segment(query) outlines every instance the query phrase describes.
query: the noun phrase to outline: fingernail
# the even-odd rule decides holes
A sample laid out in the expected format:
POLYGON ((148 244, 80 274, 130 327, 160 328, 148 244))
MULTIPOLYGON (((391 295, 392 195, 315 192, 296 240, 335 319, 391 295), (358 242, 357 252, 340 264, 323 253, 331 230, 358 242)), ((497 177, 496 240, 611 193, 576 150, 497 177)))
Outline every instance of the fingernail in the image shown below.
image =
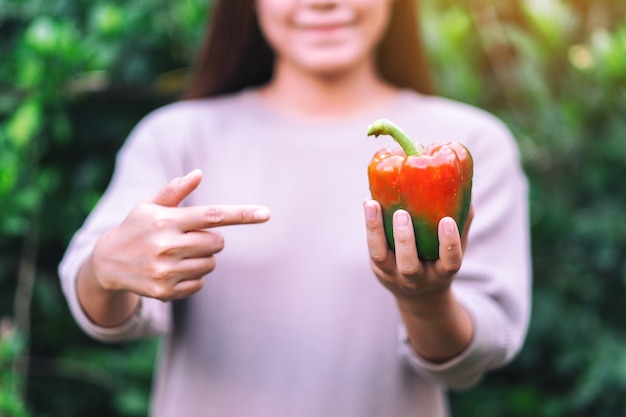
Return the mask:
POLYGON ((401 227, 405 227, 408 226, 409 222, 409 214, 405 211, 396 211, 394 215, 396 219, 396 225, 401 227))
POLYGON ((365 203, 364 207, 365 211, 365 215, 367 219, 375 219, 377 215, 377 209, 375 205, 371 203, 367 202, 369 203, 365 203))
POLYGON ((267 220, 270 218, 270 212, 268 209, 262 208, 258 209, 253 212, 253 218, 256 220, 262 221, 267 220))
POLYGON ((455 223, 453 219, 449 218, 444 218, 442 221, 443 230, 446 235, 452 235, 455 231, 455 223))

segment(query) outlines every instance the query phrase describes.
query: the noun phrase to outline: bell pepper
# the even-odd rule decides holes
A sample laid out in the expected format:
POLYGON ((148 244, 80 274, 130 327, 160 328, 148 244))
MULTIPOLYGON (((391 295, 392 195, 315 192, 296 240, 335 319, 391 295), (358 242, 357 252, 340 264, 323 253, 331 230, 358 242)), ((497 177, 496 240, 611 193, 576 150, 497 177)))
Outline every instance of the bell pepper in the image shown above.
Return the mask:
POLYGON ((453 142, 425 147, 415 143, 397 126, 387 119, 378 119, 368 127, 368 136, 390 135, 401 147, 392 150, 385 148, 378 150, 371 159, 368 168, 369 185, 372 198, 378 201, 382 209, 385 234, 389 247, 395 252, 392 224, 393 213, 399 209, 407 210, 412 219, 418 255, 422 260, 436 260, 439 256, 438 223, 443 217, 450 216, 455 220, 461 234, 465 226, 470 207, 473 171, 473 159, 468 149, 460 143, 453 142))

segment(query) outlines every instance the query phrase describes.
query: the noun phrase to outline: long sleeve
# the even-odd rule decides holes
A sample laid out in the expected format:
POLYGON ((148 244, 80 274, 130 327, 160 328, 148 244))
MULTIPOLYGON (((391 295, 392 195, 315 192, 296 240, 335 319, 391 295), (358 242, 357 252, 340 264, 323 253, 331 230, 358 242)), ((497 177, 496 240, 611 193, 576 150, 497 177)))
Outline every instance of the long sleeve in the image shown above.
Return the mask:
POLYGON ((135 205, 151 196, 172 178, 182 174, 180 145, 164 135, 157 118, 151 115, 138 124, 118 153, 114 174, 108 187, 98 203, 81 228, 74 236, 59 266, 62 287, 72 314, 80 327, 88 334, 98 340, 112 342, 153 335, 165 332, 170 328, 170 305, 154 299, 142 298, 138 307, 129 320, 117 327, 105 328, 94 324, 86 315, 80 305, 76 289, 76 278, 79 269, 90 254, 99 238, 103 233, 121 222, 135 205))
POLYGON ((527 182, 522 170, 516 145, 509 131, 503 124, 491 117, 483 116, 486 122, 476 126, 468 135, 466 142, 474 157, 474 176, 473 201, 475 216, 469 232, 469 240, 462 267, 453 285, 453 291, 470 314, 474 325, 474 334, 470 346, 457 357, 443 364, 433 364, 417 356, 409 345, 405 330, 401 328, 400 335, 403 351, 410 363, 421 375, 430 380, 454 388, 465 388, 478 382, 486 371, 503 366, 510 361, 521 348, 529 322, 530 288, 531 281, 528 213, 527 182))

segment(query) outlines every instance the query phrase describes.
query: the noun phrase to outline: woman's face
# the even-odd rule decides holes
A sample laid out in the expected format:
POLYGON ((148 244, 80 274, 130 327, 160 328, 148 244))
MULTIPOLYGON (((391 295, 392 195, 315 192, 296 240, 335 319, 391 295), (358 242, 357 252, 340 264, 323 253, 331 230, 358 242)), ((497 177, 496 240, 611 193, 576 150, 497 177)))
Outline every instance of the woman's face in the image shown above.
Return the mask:
POLYGON ((338 74, 369 61, 385 31, 390 18, 392 0, 256 0, 255 7, 261 29, 276 54, 278 65, 288 65, 302 71, 324 75, 338 74))

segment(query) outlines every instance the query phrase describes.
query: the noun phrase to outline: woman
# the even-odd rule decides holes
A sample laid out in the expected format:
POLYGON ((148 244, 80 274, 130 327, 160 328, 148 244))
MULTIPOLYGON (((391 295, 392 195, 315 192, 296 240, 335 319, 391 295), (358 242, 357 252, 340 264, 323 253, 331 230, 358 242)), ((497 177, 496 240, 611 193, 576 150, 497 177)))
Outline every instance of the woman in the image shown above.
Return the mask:
POLYGON ((71 243, 60 267, 64 290, 77 321, 91 336, 103 341, 117 341, 164 333, 154 391, 152 416, 447 416, 445 390, 474 385, 487 371, 507 364, 521 348, 529 317, 530 278, 526 186, 514 140, 502 123, 478 109, 426 94, 432 93, 412 0, 220 0, 214 6, 208 39, 202 50, 187 99, 153 112, 136 127, 118 156, 115 174, 100 202, 71 243), (394 215, 395 256, 385 242, 380 205, 369 196, 366 167, 376 149, 391 145, 389 139, 367 139, 367 124, 381 117, 390 118, 421 143, 460 141, 472 151, 475 165, 471 232, 461 237, 451 217, 440 220, 440 259, 420 263, 408 214, 400 210, 394 215))

